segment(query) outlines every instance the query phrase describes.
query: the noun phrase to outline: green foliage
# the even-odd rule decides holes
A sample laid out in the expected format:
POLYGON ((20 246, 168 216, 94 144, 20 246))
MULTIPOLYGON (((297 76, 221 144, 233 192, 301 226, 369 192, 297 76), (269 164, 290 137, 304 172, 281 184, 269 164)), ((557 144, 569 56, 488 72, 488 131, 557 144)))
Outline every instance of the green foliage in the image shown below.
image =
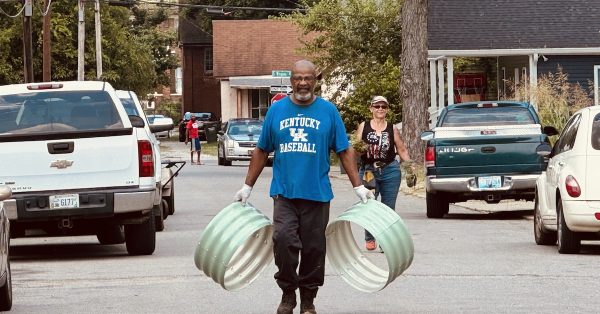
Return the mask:
POLYGON ((563 129, 566 122, 574 112, 584 107, 592 105, 592 100, 580 85, 568 82, 568 74, 564 73, 560 66, 556 72, 543 75, 538 79, 537 87, 532 89, 531 87, 525 84, 518 84, 515 86, 514 82, 509 82, 510 87, 514 90, 514 99, 525 101, 534 98, 537 105, 537 110, 543 125, 556 127, 559 132, 563 129))
MULTIPOLYGON (((153 90, 157 84, 165 84, 164 70, 177 68, 177 59, 167 51, 166 46, 174 43, 176 39, 174 34, 159 31, 154 27, 166 19, 166 13, 160 10, 153 14, 136 12, 145 19, 138 19, 136 14, 131 21, 132 11, 126 8, 110 6, 101 2, 103 80, 110 82, 115 88, 135 91, 139 95, 145 95, 153 90)), ((54 1, 52 5, 51 21, 52 81, 77 80, 77 38, 78 34, 77 19, 77 3, 69 1, 54 1)), ((14 18, 2 17, 0 23, 0 84, 23 83, 22 34, 22 17, 14 18)), ((96 56, 93 6, 87 5, 85 12, 85 80, 96 80, 96 56)), ((33 13, 32 22, 34 81, 42 81, 42 16, 36 3, 33 13)), ((2 4, 2 9, 14 15, 21 4, 2 4)))
POLYGON ((171 117, 176 124, 182 117, 181 110, 181 103, 175 102, 162 102, 158 107, 157 111, 156 109, 156 114, 161 114, 167 117, 171 117))
POLYGON ((401 27, 400 15, 401 1, 395 0, 322 0, 310 8, 307 14, 294 13, 289 19, 298 25, 310 39, 305 42, 305 47, 302 52, 309 55, 322 72, 324 85, 335 87, 333 94, 325 96, 336 103, 349 131, 370 117, 367 107, 371 98, 375 95, 382 95, 387 97, 391 105, 390 118, 394 123, 400 121, 402 111, 398 87, 400 77, 401 27))

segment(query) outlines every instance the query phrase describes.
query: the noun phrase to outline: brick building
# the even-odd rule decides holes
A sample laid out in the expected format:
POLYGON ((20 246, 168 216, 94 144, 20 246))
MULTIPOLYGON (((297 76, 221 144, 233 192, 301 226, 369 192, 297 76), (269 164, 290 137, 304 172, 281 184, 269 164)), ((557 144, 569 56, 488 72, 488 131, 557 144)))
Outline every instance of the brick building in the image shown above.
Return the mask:
POLYGON ((264 117, 273 97, 270 86, 290 86, 289 77, 272 77, 272 71, 289 70, 294 62, 305 57, 300 54, 302 33, 295 25, 288 21, 265 20, 214 20, 213 25, 213 77, 220 79, 220 110, 223 121, 237 117, 251 117, 260 118, 264 117))

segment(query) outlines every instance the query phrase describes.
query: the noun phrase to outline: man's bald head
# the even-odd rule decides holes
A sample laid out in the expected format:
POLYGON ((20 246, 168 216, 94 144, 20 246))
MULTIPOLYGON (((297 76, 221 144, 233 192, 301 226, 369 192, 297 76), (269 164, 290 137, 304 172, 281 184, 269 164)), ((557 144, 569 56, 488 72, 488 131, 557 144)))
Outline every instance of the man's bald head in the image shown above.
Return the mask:
POLYGON ((307 60, 300 60, 295 62, 292 68, 290 81, 293 89, 292 101, 297 104, 302 105, 310 105, 315 99, 314 91, 316 83, 316 68, 314 64, 307 60))
POLYGON ((302 72, 310 72, 316 75, 316 66, 311 61, 307 60, 300 60, 295 62, 292 68, 292 75, 297 72, 301 71, 302 72))

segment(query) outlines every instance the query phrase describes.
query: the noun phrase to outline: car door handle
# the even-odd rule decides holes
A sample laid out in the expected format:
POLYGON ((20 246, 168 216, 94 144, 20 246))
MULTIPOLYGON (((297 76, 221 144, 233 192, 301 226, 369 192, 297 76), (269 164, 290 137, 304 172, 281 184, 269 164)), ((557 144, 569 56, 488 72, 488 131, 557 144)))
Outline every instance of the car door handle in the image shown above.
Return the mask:
POLYGON ((559 160, 558 165, 562 167, 563 165, 564 167, 565 163, 564 161, 560 161, 559 160))

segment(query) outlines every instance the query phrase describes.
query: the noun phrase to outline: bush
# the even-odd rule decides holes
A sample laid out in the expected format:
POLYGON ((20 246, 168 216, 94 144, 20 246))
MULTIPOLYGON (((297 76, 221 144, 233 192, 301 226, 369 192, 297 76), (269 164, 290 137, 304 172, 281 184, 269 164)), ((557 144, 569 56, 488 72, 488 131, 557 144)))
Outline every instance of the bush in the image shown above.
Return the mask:
POLYGON ((181 110, 181 103, 171 102, 161 102, 157 107, 156 114, 161 114, 167 117, 168 117, 172 118, 174 122, 180 121, 182 117, 181 110))
POLYGON ((559 66, 556 73, 550 73, 542 75, 538 80, 537 87, 533 89, 525 83, 525 80, 515 86, 514 82, 508 82, 511 87, 514 91, 514 99, 522 101, 528 101, 533 98, 537 107, 537 111, 544 126, 555 126, 560 133, 571 115, 576 111, 584 107, 592 105, 592 100, 587 92, 578 84, 568 83, 568 74, 564 73, 561 66, 559 66))

